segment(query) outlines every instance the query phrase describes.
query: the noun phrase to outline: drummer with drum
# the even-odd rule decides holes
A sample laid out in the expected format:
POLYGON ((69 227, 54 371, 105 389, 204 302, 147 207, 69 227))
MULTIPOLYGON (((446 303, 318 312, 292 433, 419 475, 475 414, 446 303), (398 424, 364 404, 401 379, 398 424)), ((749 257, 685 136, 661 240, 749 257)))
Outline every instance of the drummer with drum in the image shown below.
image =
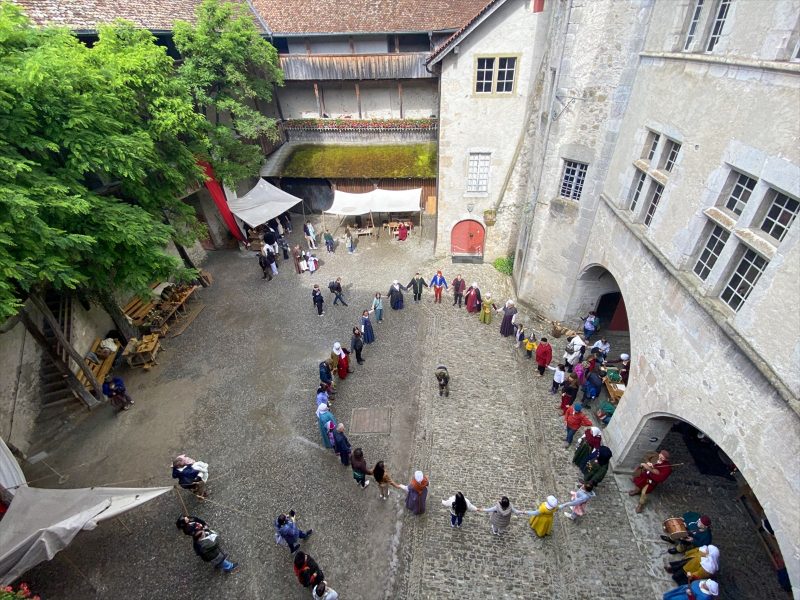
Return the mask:
POLYGON ((665 521, 662 528, 668 535, 660 535, 661 539, 668 543, 677 544, 676 547, 668 550, 669 554, 683 553, 692 548, 710 545, 712 542, 711 521, 710 517, 690 511, 684 514, 680 520, 676 518, 665 521))

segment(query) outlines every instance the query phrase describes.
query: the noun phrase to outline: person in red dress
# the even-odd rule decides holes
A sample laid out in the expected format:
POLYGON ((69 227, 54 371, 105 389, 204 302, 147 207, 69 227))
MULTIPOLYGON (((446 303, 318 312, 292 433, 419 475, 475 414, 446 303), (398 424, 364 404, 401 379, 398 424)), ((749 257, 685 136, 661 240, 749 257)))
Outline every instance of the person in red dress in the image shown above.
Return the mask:
POLYGON ((401 222, 398 228, 398 237, 399 241, 405 241, 407 237, 408 232, 408 228, 404 222, 401 222))
POLYGON ((640 464, 640 474, 632 479, 636 489, 628 492, 630 496, 640 496, 639 502, 634 512, 641 513, 648 495, 654 491, 658 484, 663 483, 671 475, 672 469, 669 463, 669 453, 665 449, 659 452, 658 458, 656 463, 648 462, 640 464))
POLYGON ((477 283, 473 283, 467 291, 466 293, 465 300, 467 311, 471 313, 476 313, 480 311, 482 299, 477 283))
POLYGON ((354 372, 349 365, 349 354, 348 350, 344 349, 339 342, 336 342, 333 347, 333 351, 338 357, 337 373, 340 379, 345 379, 348 373, 352 373, 354 372))

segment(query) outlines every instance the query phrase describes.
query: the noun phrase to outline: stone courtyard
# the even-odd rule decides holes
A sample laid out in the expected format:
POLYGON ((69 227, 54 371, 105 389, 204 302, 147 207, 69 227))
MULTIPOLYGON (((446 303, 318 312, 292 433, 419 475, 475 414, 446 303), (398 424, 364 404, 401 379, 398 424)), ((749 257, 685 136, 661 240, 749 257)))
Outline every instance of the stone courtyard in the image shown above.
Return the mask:
MULTIPOLYGON (((362 491, 331 451, 323 449, 314 412, 318 362, 328 356, 335 340, 349 348, 350 333, 377 290, 385 293, 395 278, 405 285, 418 269, 427 281, 440 268, 449 282, 457 272, 493 295, 499 308, 511 295, 509 280, 490 265, 454 265, 433 259, 430 227, 402 242, 362 238, 352 256, 339 245, 332 256, 319 244, 320 271, 297 276, 290 261, 279 261, 280 274, 271 282, 263 281, 253 252, 224 251, 211 254, 205 268, 214 275, 214 286, 201 292, 206 308, 183 335, 168 341, 160 365, 150 373, 120 369, 137 404, 115 418, 107 408, 98 410, 50 448, 47 465, 70 476, 65 488, 104 485, 140 487, 172 485, 169 462, 179 452, 210 463, 209 501, 181 494, 190 513, 207 520, 240 568, 228 577, 202 563, 173 522, 183 511, 175 491, 77 538, 67 549, 23 578, 42 599, 81 598, 305 598, 311 594, 296 582, 288 550, 274 544, 272 522, 276 514, 294 507, 301 529, 314 528, 314 535, 303 543, 343 599, 533 598, 570 600, 582 598, 641 600, 659 597, 673 585, 663 570, 666 546, 658 537, 661 521, 689 510, 707 511, 715 521, 722 561, 723 598, 784 598, 764 553, 733 500, 735 485, 685 469, 662 486, 641 515, 634 515, 627 476, 607 476, 580 523, 556 516, 552 537, 537 539, 524 517, 513 519, 508 533, 493 537, 485 515, 469 512, 461 529, 453 529, 441 500, 460 490, 477 506, 488 508, 506 494, 517 508, 533 510, 551 493, 564 503, 577 485, 579 472, 571 464, 573 448, 563 449, 563 422, 549 393, 550 373, 535 379, 535 363, 499 333, 500 315, 488 327, 446 298, 435 306, 431 290, 417 306, 406 293, 406 309, 393 312, 385 301, 384 323, 375 325, 376 342, 364 348, 365 364, 341 383, 331 412, 349 428, 356 408, 390 409, 390 433, 348 434, 352 447, 362 447, 370 468, 381 459, 396 482, 408 483, 414 470, 422 469, 431 481, 426 514, 415 518, 403 508, 403 495, 393 490, 388 502, 379 501, 374 483, 362 491), (433 371, 441 363, 451 372, 451 397, 439 397, 433 371), (341 276, 348 307, 333 306, 327 282, 341 276), (317 282, 325 295, 325 315, 319 318, 311 303, 311 286, 317 282)), ((26 469, 28 479, 45 488, 58 485, 45 464, 39 463, 26 469)), ((612 356, 629 350, 625 334, 612 337, 612 356)), ((524 314, 527 332, 548 335, 541 322, 524 314)), ((565 341, 553 341, 555 360, 560 359, 565 341)), ((301 243, 300 217, 289 242, 301 243)))

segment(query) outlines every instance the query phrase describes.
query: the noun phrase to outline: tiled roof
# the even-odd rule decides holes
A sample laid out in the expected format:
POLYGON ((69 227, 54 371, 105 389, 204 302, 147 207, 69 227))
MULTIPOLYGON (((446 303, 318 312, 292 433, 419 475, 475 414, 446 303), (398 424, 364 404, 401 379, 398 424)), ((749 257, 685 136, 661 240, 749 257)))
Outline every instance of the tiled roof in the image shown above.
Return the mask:
MULTIPOLYGON (((152 30, 171 30, 173 21, 178 20, 194 23, 195 19, 195 10, 202 0, 11 0, 22 7, 27 15, 39 26, 66 26, 74 30, 97 30, 97 24, 110 23, 119 18, 129 21, 140 27, 152 30)), ((256 25, 261 32, 265 31, 256 19, 256 25)))
POLYGON ((458 29, 485 7, 489 0, 251 0, 252 4, 274 34, 280 34, 420 32, 458 29))
POLYGON ((451 49, 454 44, 474 29, 476 24, 492 7, 503 3, 506 0, 492 0, 484 4, 484 6, 466 22, 454 34, 431 53, 426 62, 430 63, 447 53, 451 49))

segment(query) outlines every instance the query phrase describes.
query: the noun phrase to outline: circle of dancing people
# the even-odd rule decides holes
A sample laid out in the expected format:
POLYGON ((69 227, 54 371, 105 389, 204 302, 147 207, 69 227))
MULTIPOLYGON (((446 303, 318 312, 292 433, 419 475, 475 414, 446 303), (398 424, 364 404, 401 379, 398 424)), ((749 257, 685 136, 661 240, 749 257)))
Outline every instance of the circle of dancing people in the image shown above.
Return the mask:
MULTIPOLYGON (((524 516, 539 539, 550 536, 556 514, 564 508, 563 517, 579 522, 609 470, 612 451, 602 444, 602 432, 586 415, 606 380, 627 384, 631 357, 624 353, 616 360, 607 360, 611 347, 604 336, 591 347, 588 358, 584 360, 589 340, 600 327, 594 312, 585 317, 584 332, 568 337, 561 364, 552 367, 553 350, 547 338, 526 334, 523 325, 516 322, 519 313, 512 299, 499 308, 489 293, 483 294, 475 281, 468 287, 460 274, 448 284, 440 270, 427 282, 417 272, 406 287, 395 279, 384 297, 393 311, 404 309, 404 292, 412 294, 414 305, 422 302, 424 288, 433 288, 435 303, 442 304, 442 292, 453 290, 453 306, 478 316, 481 323, 491 325, 493 313, 502 313, 500 335, 514 338, 518 348, 524 344, 526 359, 536 359, 538 379, 548 370, 554 371, 549 394, 561 393, 561 402, 555 406, 565 421, 565 450, 571 446, 577 433, 584 427, 571 460, 581 473, 580 481, 566 502, 551 494, 534 510, 517 509, 507 496, 501 496, 493 506, 478 509, 460 490, 441 502, 450 515, 450 527, 460 529, 467 512, 488 514, 492 534, 499 536, 507 533, 513 516, 524 516), (584 392, 581 401, 576 403, 578 391, 584 392)), ((384 319, 383 295, 376 291, 369 308, 363 309, 360 326, 353 326, 349 348, 336 341, 328 357, 318 364, 319 383, 316 389, 316 415, 323 446, 332 450, 344 467, 350 467, 355 484, 365 491, 373 479, 380 499, 387 502, 393 487, 405 494, 404 505, 414 516, 425 513, 430 483, 423 471, 416 470, 406 484, 394 482, 383 459, 370 468, 362 447, 351 448, 344 423, 338 422, 331 410, 337 394, 335 378, 341 381, 354 372, 350 357, 355 354, 357 364, 364 365, 363 349, 376 341, 371 314, 379 325, 384 319)), ((666 551, 671 555, 684 554, 665 567, 679 587, 664 594, 664 600, 703 600, 717 598, 720 586, 713 579, 719 568, 719 550, 711 542, 710 517, 687 511, 681 518, 665 521, 663 540, 675 546, 666 551)), ((329 586, 315 558, 300 550, 300 542, 311 536, 314 530, 301 531, 294 509, 274 517, 275 543, 287 547, 293 558, 293 571, 300 584, 312 590, 313 599, 336 600, 339 594, 329 586)), ((193 539, 195 553, 204 561, 228 574, 238 567, 220 547, 220 536, 202 520, 188 515, 178 519, 176 526, 193 539)), ((646 454, 631 480, 636 488, 628 493, 638 498, 635 513, 641 513, 649 495, 672 474, 668 450, 646 454)), ((173 461, 173 476, 181 487, 207 500, 208 464, 180 455, 173 461)), ((440 364, 434 372, 440 396, 450 397, 450 376, 446 366, 440 364)), ((608 424, 616 407, 611 399, 601 402, 594 414, 601 423, 608 424)), ((340 277, 327 285, 335 304, 347 305, 340 277)), ((324 296, 318 284, 312 287, 312 304, 322 318, 324 296)), ((264 277, 277 273, 268 254, 262 252, 264 277)), ((297 246, 294 253, 297 274, 308 269, 300 261, 308 257, 297 246)), ((308 222, 303 231, 312 248, 314 234, 308 222)), ((331 239, 324 236, 329 253, 331 239)), ((288 246, 283 249, 286 260, 288 246)))

